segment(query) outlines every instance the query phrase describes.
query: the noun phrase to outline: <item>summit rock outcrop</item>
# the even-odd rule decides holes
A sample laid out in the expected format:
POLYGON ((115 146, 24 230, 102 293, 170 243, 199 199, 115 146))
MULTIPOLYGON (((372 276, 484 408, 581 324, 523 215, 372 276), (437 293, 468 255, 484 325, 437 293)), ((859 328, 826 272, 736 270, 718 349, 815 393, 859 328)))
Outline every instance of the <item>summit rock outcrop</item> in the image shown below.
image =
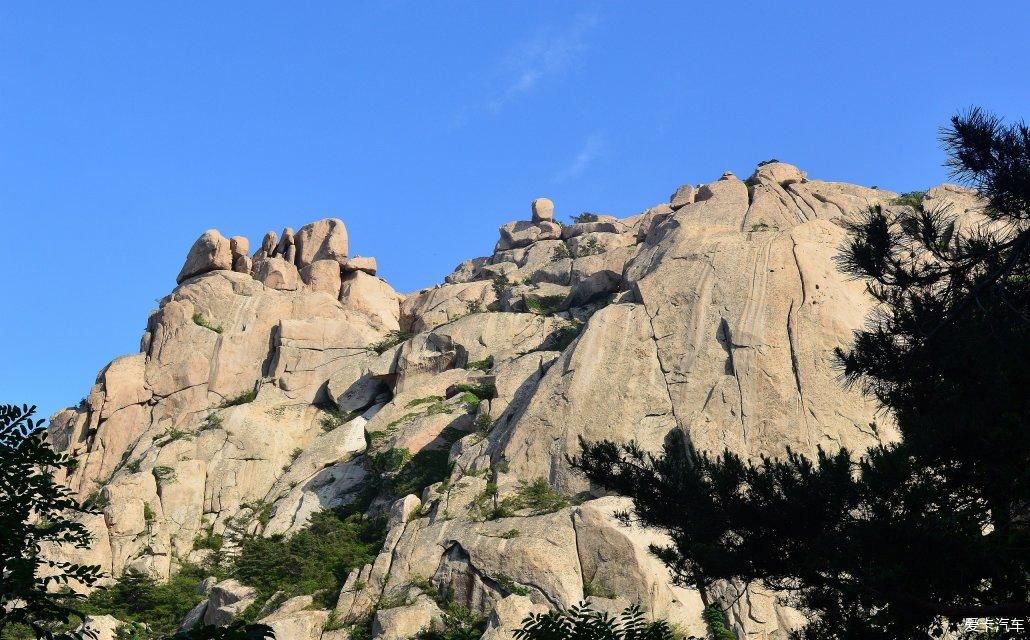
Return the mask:
MULTIPOLYGON (((441 611, 419 591, 428 584, 491 620, 485 637, 507 639, 524 614, 585 599, 609 611, 634 603, 698 636, 706 633, 700 613, 707 602, 730 604, 731 624, 741 638, 784 638, 799 617, 760 588, 726 584, 705 593, 675 585, 647 545, 661 541, 662 533, 623 526, 613 514, 627 507, 625 499, 603 496, 566 465, 580 438, 629 440, 655 450, 676 430, 704 451, 730 450, 748 457, 844 447, 859 451, 897 437, 893 427, 858 390, 841 387, 832 363, 832 348, 847 344, 873 307, 862 285, 837 272, 833 259, 844 238, 843 224, 873 204, 892 208, 896 193, 848 184, 812 180, 791 164, 767 163, 744 182, 728 172, 712 183, 680 186, 671 198, 626 217, 587 215, 566 226, 556 221, 551 200, 535 199, 526 219, 505 224, 492 254, 466 260, 436 286, 401 296, 379 276, 375 258, 350 256, 344 222, 332 218, 266 235, 250 257, 248 239, 206 230, 189 251, 175 288, 149 318, 138 353, 115 359, 101 371, 83 404, 55 413, 49 428, 55 443, 80 461, 68 482, 103 511, 85 519, 97 542, 81 559, 99 563, 114 577, 131 568, 163 578, 206 554, 194 541, 236 525, 261 535, 295 533, 318 511, 354 503, 381 471, 371 462, 403 450, 405 461, 439 461, 402 495, 379 494, 368 509, 389 515, 386 543, 373 563, 354 568, 336 599, 332 619, 346 623, 374 616, 374 629, 381 638, 400 638, 438 623, 441 611), (530 485, 549 493, 547 505, 527 497, 530 485)), ((337 637, 325 628, 330 612, 289 600, 267 615, 285 639, 337 637)), ((216 586, 193 618, 232 620, 246 586, 216 586)), ((966 190, 945 186, 928 191, 927 199, 974 213, 981 204, 966 190)))

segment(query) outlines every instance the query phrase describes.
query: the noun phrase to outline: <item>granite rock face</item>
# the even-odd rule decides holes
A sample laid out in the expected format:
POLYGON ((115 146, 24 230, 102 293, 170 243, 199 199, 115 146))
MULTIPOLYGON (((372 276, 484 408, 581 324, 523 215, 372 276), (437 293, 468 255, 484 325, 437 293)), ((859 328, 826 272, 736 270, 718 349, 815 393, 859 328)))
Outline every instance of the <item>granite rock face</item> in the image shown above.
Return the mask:
MULTIPOLYGON (((373 563, 352 569, 331 613, 337 623, 370 620, 379 638, 402 638, 439 625, 443 614, 426 589, 448 594, 489 620, 485 638, 508 638, 527 613, 584 600, 611 611, 639 602, 650 616, 671 619, 688 634, 704 635, 703 602, 721 601, 739 637, 781 639, 801 619, 766 591, 727 584, 705 593, 673 585, 665 568, 646 550, 661 534, 619 524, 613 514, 627 506, 622 499, 598 496, 564 461, 578 452, 578 438, 633 440, 656 450, 672 431, 680 431, 702 450, 730 450, 749 457, 844 447, 859 451, 897 436, 867 397, 839 386, 831 360, 833 347, 847 344, 872 307, 862 285, 844 278, 832 261, 844 237, 842 224, 874 203, 889 207, 896 193, 810 179, 791 164, 768 163, 744 182, 729 173, 708 184, 680 186, 672 198, 627 217, 601 216, 563 227, 554 221, 551 201, 534 200, 531 219, 505 224, 493 254, 466 260, 440 284, 403 296, 379 276, 374 258, 351 258, 344 223, 334 218, 266 235, 251 258, 248 239, 207 230, 190 250, 175 288, 148 320, 139 353, 117 358, 101 371, 84 402, 51 418, 52 441, 80 462, 67 481, 83 497, 99 492, 104 514, 85 518, 97 544, 75 558, 100 564, 115 577, 132 568, 163 578, 205 553, 193 547, 199 532, 222 533, 231 521, 263 535, 296 533, 316 511, 349 504, 366 488, 373 472, 368 461, 391 449, 446 458, 450 471, 406 495, 380 496, 371 509, 390 519, 386 543, 373 563), (573 500, 541 510, 517 501, 533 481, 573 500)), ((342 638, 343 629, 325 630, 331 614, 295 598, 261 614, 284 638, 342 638)), ((254 601, 248 584, 216 583, 188 621, 228 622, 254 601)), ((925 202, 975 216, 983 205, 969 192, 946 184, 928 191, 925 202)))

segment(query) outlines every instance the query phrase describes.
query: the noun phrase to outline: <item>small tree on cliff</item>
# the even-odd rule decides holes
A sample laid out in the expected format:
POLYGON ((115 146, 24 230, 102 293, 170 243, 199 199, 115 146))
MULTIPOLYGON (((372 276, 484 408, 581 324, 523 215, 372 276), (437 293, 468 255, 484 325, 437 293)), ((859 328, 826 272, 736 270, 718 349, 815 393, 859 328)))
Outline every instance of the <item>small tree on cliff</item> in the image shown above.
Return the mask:
POLYGON ((851 227, 852 235, 839 260, 844 271, 869 281, 869 291, 882 305, 849 352, 836 352, 845 380, 862 385, 897 420, 903 442, 875 448, 856 461, 849 452, 820 453, 815 461, 793 453, 780 460, 745 461, 729 452, 714 458, 694 450, 686 441, 669 441, 662 455, 652 457, 632 444, 583 443, 583 454, 572 462, 595 483, 633 498, 635 518, 670 532, 672 544, 654 550, 682 584, 705 586, 717 579, 760 581, 780 591, 815 620, 798 635, 811 638, 924 638, 945 618, 954 626, 964 617, 1030 617, 1030 248, 1030 130, 1025 124, 1007 125, 980 110, 954 117, 943 137, 955 175, 974 186, 988 203, 985 223, 962 230, 953 211, 905 208, 898 212, 875 208, 851 227))
POLYGON ((32 420, 36 407, 0 404, 0 637, 10 625, 28 625, 38 638, 56 638, 55 628, 68 625, 72 617, 84 618, 75 608, 75 602, 82 597, 65 589, 56 589, 74 580, 85 586, 94 586, 102 574, 99 566, 77 564, 46 558, 42 553, 44 546, 70 545, 76 548, 88 548, 92 536, 83 524, 69 519, 69 514, 84 511, 67 487, 55 481, 54 473, 60 470, 70 470, 75 462, 68 456, 54 451, 41 428, 42 420, 32 420))

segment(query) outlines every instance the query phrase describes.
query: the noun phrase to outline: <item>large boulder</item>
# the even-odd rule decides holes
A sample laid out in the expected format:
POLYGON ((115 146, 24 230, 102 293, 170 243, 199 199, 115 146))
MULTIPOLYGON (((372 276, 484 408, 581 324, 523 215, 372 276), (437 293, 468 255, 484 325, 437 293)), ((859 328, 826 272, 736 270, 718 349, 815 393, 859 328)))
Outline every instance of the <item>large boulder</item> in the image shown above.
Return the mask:
POLYGON ((191 247, 184 264, 175 280, 179 284, 192 277, 216 270, 232 270, 233 262, 230 241, 224 237, 216 229, 210 229, 201 234, 191 247))
POLYGON ((253 276, 267 287, 282 291, 295 291, 301 286, 301 277, 295 265, 281 257, 271 257, 256 264, 253 276))
POLYGON ((252 587, 247 586, 234 579, 229 579, 218 583, 212 589, 209 595, 208 605, 203 618, 204 624, 222 626, 229 624, 245 609, 257 599, 257 590, 252 587))
POLYGON ((384 330, 389 331, 399 330, 400 306, 403 297, 399 294, 384 280, 361 271, 355 271, 347 274, 343 281, 340 293, 340 300, 345 307, 359 312, 369 317, 384 330))
POLYGON ((531 204, 532 214, 532 221, 536 223, 553 220, 554 212, 554 204, 550 199, 542 197, 533 200, 531 204))
POLYGON ((348 253, 348 235, 347 230, 342 220, 335 218, 328 218, 305 225, 299 229, 296 235, 297 256, 296 261, 297 266, 302 269, 316 260, 334 260, 341 264, 346 261, 348 253))

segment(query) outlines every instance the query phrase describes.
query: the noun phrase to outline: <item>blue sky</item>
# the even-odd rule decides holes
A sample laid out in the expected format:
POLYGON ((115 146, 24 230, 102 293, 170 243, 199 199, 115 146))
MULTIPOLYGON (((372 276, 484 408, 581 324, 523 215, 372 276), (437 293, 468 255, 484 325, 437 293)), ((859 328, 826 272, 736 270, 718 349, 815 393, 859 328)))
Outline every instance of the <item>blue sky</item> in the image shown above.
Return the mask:
POLYGON ((99 368, 115 356, 136 351, 149 312, 170 289, 192 240, 210 226, 260 242, 262 233, 328 216, 342 217, 350 230, 352 253, 377 256, 382 274, 402 292, 436 283, 462 259, 490 252, 502 222, 527 216, 530 199, 547 194, 561 217, 587 211, 628 215, 664 200, 680 183, 710 181, 728 169, 745 177, 760 160, 774 157, 797 164, 812 176, 911 191, 946 179, 936 131, 957 110, 977 103, 1011 119, 1030 118, 1030 54, 1025 41, 1030 2, 695 3, 535 2, 247 2, 196 3, 0 3, 0 220, 6 236, 0 258, 0 285, 5 302, 0 324, 5 360, 0 376, 0 401, 37 403, 45 415, 86 395, 99 368))

